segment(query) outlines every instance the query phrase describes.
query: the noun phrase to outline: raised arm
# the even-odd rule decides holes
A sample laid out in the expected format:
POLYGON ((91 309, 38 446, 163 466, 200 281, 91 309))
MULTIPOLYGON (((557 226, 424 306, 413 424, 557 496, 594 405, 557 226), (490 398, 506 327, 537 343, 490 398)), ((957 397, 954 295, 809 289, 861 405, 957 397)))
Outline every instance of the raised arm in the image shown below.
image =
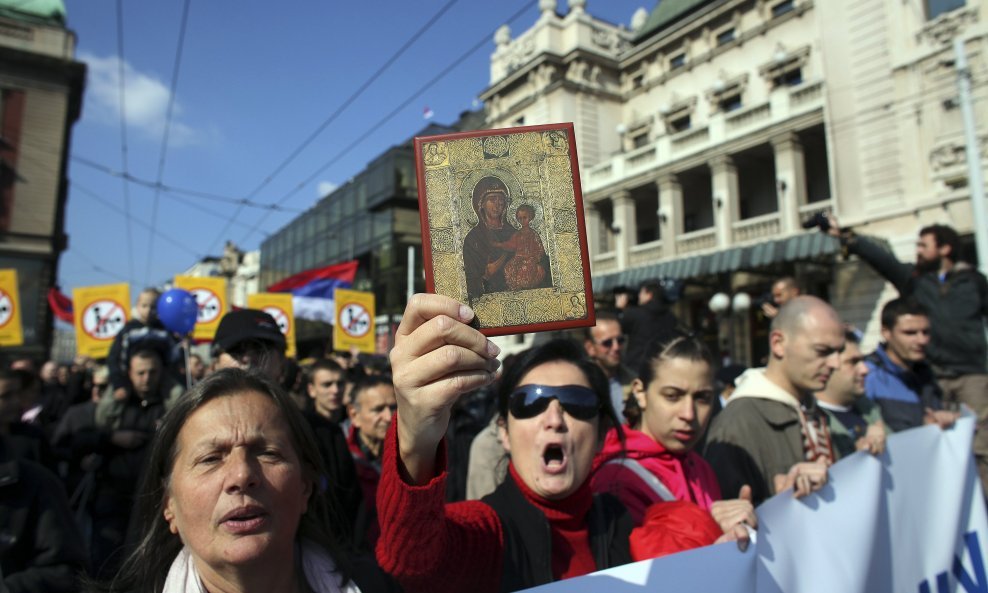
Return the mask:
POLYGON ((462 393, 490 384, 500 364, 496 357, 500 350, 477 330, 466 325, 475 317, 471 308, 443 295, 417 294, 410 300, 396 334, 395 346, 390 355, 398 408, 397 425, 398 453, 410 484, 423 485, 436 475, 435 461, 438 445, 447 431, 452 407, 462 393))
POLYGON ((829 214, 830 228, 827 233, 839 238, 850 254, 856 254, 878 273, 895 286, 902 296, 906 296, 910 290, 909 284, 912 278, 913 266, 899 261, 895 256, 872 238, 843 232, 834 216, 829 214))
POLYGON ((464 324, 473 318, 473 311, 448 298, 436 295, 415 295, 407 306, 391 355, 398 414, 384 445, 381 481, 376 495, 381 533, 375 552, 380 566, 399 581, 406 592, 455 593, 462 591, 493 592, 499 588, 503 554, 503 536, 498 518, 491 507, 478 501, 445 504, 445 449, 440 442, 447 430, 451 408, 461 393, 489 384, 498 366, 497 350, 481 333, 464 324))

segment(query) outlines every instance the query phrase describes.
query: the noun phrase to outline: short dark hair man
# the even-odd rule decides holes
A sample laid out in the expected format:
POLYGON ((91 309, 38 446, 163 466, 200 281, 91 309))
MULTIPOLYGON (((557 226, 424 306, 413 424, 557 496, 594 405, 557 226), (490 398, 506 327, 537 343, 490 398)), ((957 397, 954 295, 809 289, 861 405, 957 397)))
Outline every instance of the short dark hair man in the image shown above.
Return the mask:
POLYGON ((825 388, 815 394, 818 406, 826 413, 831 436, 838 459, 850 455, 859 450, 866 450, 877 455, 884 451, 886 431, 878 406, 865 396, 865 381, 869 371, 864 361, 865 357, 860 348, 860 340, 854 331, 845 331, 845 346, 840 355, 840 364, 831 376, 825 388))
POLYGON ((839 354, 844 347, 843 325, 835 310, 822 300, 808 296, 800 296, 787 303, 773 321, 769 339, 770 358, 766 369, 750 369, 739 379, 737 388, 709 429, 705 457, 713 468, 724 493, 739 492, 744 485, 752 487, 752 502, 756 505, 780 491, 794 486, 798 497, 821 488, 827 481, 827 469, 834 457, 826 420, 815 406, 813 393, 823 389, 839 364, 839 354))
POLYGON ((657 340, 662 341, 675 335, 679 323, 665 299, 665 292, 660 282, 656 280, 651 280, 642 283, 639 290, 638 306, 630 306, 624 311, 621 321, 621 327, 627 338, 627 347, 623 356, 625 365, 633 369, 638 369, 649 343, 657 340))
POLYGON ((951 426, 956 418, 956 413, 942 410, 942 393, 927 359, 926 350, 930 342, 931 325, 926 308, 912 298, 898 298, 886 303, 882 311, 882 342, 874 352, 865 359, 870 372, 865 380, 865 394, 880 406, 883 418, 891 430, 898 431, 923 425, 935 423, 945 427, 951 426))
POLYGON ((635 377, 634 373, 622 364, 622 356, 625 337, 622 332, 621 326, 616 315, 605 310, 597 313, 595 326, 585 329, 584 336, 584 348, 587 353, 604 371, 608 378, 612 405, 620 421, 624 421, 624 404, 630 391, 630 385, 635 377))
POLYGON ((917 239, 915 265, 900 262, 876 240, 841 231, 832 215, 829 233, 840 238, 848 252, 857 255, 895 286, 901 297, 911 297, 926 308, 931 324, 931 339, 926 349, 927 359, 942 390, 945 402, 963 402, 975 410, 978 420, 973 446, 983 487, 988 491, 988 430, 979 427, 988 426, 988 368, 986 364, 988 345, 985 336, 985 321, 988 316, 988 280, 972 266, 960 260, 958 232, 947 225, 935 224, 921 228, 917 239))
POLYGON ((127 368, 127 385, 123 399, 119 398, 111 385, 96 406, 94 424, 83 423, 77 426, 77 433, 69 437, 76 456, 95 454, 102 460, 95 470, 95 484, 90 509, 92 539, 89 543, 92 555, 92 566, 98 570, 101 579, 113 574, 121 559, 119 551, 124 542, 130 518, 128 510, 132 505, 137 482, 140 475, 146 450, 168 406, 181 392, 181 387, 173 382, 166 382, 162 372, 163 363, 157 350, 143 349, 130 353, 127 368))
POLYGON ((346 410, 344 399, 346 383, 346 372, 336 361, 329 359, 319 359, 308 370, 307 392, 312 401, 314 411, 319 415, 338 424, 344 421, 346 410))

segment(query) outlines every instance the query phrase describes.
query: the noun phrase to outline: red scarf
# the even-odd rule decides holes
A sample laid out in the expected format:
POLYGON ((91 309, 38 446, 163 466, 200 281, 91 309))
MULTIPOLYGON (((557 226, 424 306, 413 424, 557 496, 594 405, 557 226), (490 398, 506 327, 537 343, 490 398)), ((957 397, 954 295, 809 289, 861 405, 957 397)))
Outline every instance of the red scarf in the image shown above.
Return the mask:
POLYGON ((527 501, 542 512, 548 521, 551 533, 552 565, 553 578, 557 580, 581 576, 598 570, 590 547, 587 517, 592 504, 593 497, 588 478, 571 496, 557 500, 548 500, 533 492, 518 475, 512 463, 509 467, 511 477, 527 501))

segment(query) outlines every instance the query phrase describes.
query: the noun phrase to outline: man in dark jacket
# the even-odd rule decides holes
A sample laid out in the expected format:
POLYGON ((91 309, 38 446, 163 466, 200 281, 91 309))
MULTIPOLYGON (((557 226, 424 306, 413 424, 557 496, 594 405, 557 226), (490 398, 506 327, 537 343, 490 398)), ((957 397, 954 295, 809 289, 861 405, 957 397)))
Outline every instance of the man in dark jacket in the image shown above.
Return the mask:
POLYGON ((90 489, 86 495, 88 519, 91 523, 91 550, 92 568, 100 579, 114 574, 125 554, 124 549, 137 482, 143 468, 145 455, 168 403, 168 392, 161 389, 163 364, 157 351, 143 349, 131 353, 128 363, 128 375, 124 399, 116 399, 115 392, 106 393, 93 411, 94 421, 90 423, 88 417, 77 425, 75 431, 59 440, 62 447, 69 447, 81 458, 88 458, 85 470, 93 472, 90 489))
POLYGON ((1 589, 10 593, 47 592, 70 592, 79 590, 77 577, 86 567, 86 552, 63 490, 57 478, 42 466, 29 461, 9 458, 5 450, 4 438, 0 436, 0 571, 2 575, 1 589))
POLYGON ((962 402, 971 407, 978 416, 978 429, 973 443, 982 485, 988 488, 988 368, 985 361, 988 356, 984 322, 988 314, 988 280, 969 264, 959 261, 959 236, 952 227, 937 224, 921 228, 917 244, 917 257, 915 266, 900 262, 877 242, 870 238, 842 232, 832 216, 829 233, 840 238, 848 252, 857 255, 895 286, 903 297, 912 297, 927 309, 931 326, 931 340, 925 352, 941 388, 945 402, 962 402))
POLYGON ((672 337, 678 326, 678 320, 669 309, 662 286, 657 280, 643 282, 639 291, 639 305, 626 308, 621 321, 621 327, 628 341, 623 363, 631 369, 638 369, 647 347, 651 342, 672 337))

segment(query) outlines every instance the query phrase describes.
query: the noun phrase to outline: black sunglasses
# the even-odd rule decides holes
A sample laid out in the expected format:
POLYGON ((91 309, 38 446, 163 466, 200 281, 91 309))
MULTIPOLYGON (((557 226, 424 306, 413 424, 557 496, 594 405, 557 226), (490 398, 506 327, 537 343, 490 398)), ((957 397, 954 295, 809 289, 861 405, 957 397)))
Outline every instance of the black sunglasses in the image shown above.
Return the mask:
POLYGON ((615 338, 609 338, 600 342, 600 345, 607 349, 611 349, 615 342, 619 345, 624 345, 626 341, 626 337, 624 335, 620 335, 615 338))
POLYGON ((512 416, 519 419, 527 419, 537 416, 547 409, 552 399, 558 400, 566 413, 575 418, 582 420, 590 420, 598 415, 601 405, 600 400, 595 391, 587 387, 578 385, 548 386, 530 384, 517 387, 509 399, 509 410, 512 416))

